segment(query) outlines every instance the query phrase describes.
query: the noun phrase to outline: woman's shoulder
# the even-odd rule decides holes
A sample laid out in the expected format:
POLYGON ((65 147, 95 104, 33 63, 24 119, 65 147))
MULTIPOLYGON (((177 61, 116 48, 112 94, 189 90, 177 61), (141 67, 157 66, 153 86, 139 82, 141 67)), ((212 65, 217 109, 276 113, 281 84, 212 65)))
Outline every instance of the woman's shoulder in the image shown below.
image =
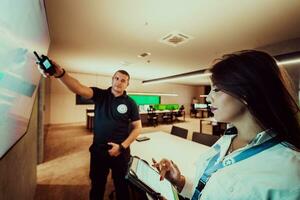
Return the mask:
POLYGON ((282 158, 283 159, 290 159, 300 161, 300 150, 293 146, 288 143, 282 142, 275 146, 275 148, 271 149, 274 155, 282 158))
POLYGON ((291 163, 295 163, 299 169, 300 172, 300 153, 299 149, 298 149, 291 145, 286 143, 281 143, 279 144, 278 144, 274 151, 278 151, 276 153, 276 157, 280 158, 291 163))
POLYGON ((299 187, 298 187, 300 190, 300 152, 283 143, 279 143, 278 145, 266 152, 266 157, 267 155, 268 162, 264 164, 264 166, 268 166, 270 170, 275 171, 279 175, 281 175, 286 178, 286 181, 293 182, 297 183, 299 187))

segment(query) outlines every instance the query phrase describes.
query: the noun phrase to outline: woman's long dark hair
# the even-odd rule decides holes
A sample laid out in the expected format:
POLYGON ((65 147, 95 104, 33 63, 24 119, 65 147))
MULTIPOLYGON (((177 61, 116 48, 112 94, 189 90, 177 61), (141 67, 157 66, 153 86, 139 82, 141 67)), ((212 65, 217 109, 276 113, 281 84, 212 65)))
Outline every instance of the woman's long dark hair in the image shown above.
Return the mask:
POLYGON ((218 88, 229 94, 238 98, 248 104, 248 108, 250 112, 264 129, 272 128, 282 140, 291 144, 300 149, 300 131, 298 117, 299 111, 299 107, 295 101, 292 94, 290 93, 291 89, 287 87, 284 76, 273 57, 264 52, 253 50, 244 50, 236 53, 225 55, 214 65, 210 71, 212 72, 212 83, 218 88))

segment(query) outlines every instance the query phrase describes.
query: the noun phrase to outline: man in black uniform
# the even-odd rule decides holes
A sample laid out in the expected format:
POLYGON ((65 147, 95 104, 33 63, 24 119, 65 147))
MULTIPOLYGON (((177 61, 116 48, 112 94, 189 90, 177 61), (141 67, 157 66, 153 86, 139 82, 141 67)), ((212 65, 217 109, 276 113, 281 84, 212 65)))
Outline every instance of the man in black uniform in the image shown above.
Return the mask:
MULTIPOLYGON (((93 139, 93 143, 90 148, 91 157, 90 164, 90 177, 91 181, 90 200, 103 199, 107 177, 110 169, 112 170, 112 176, 114 183, 117 200, 125 200, 129 199, 129 195, 128 186, 125 177, 127 171, 130 154, 129 146, 136 138, 140 134, 141 128, 141 122, 137 105, 126 93, 126 89, 129 84, 130 75, 126 71, 120 70, 115 73, 112 78, 112 86, 107 89, 102 89, 94 87, 88 87, 83 85, 77 80, 72 77, 62 68, 53 61, 56 73, 54 75, 55 78, 59 78, 61 82, 65 84, 71 91, 87 99, 92 99, 95 103, 94 137, 93 139)), ((42 73, 45 77, 49 77, 49 74, 42 73)))

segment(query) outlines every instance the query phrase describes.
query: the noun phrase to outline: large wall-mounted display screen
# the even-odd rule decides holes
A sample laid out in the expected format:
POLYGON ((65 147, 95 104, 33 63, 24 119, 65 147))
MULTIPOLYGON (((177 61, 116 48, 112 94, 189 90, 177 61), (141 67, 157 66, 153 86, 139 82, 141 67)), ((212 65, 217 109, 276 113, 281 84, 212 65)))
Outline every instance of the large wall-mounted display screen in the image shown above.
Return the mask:
POLYGON ((160 96, 154 95, 133 95, 129 94, 129 95, 137 104, 138 105, 145 105, 160 104, 160 96))
POLYGON ((0 158, 26 133, 32 109, 40 78, 40 75, 36 67, 35 60, 33 53, 34 50, 43 54, 47 54, 50 40, 44 5, 44 1, 40 0, 1 0, 0 3, 0 158))

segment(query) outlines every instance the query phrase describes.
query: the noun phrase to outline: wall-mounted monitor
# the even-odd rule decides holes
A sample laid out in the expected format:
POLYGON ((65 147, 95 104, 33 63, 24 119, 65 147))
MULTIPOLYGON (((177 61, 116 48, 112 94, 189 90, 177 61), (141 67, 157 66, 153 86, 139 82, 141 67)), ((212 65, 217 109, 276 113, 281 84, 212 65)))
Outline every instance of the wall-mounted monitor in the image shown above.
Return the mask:
POLYGON ((130 95, 132 94, 128 95, 139 105, 147 105, 160 104, 161 98, 160 96, 154 95, 130 95))
POLYGON ((47 54, 50 40, 49 41, 48 27, 45 14, 44 3, 42 0, 28 0, 24 1, 14 0, 1 0, 0 5, 0 158, 26 133, 28 126, 40 78, 41 77, 36 65, 33 51, 37 51, 42 54, 47 54))
POLYGON ((207 108, 207 104, 196 103, 195 105, 194 103, 194 108, 197 109, 203 109, 207 108))

